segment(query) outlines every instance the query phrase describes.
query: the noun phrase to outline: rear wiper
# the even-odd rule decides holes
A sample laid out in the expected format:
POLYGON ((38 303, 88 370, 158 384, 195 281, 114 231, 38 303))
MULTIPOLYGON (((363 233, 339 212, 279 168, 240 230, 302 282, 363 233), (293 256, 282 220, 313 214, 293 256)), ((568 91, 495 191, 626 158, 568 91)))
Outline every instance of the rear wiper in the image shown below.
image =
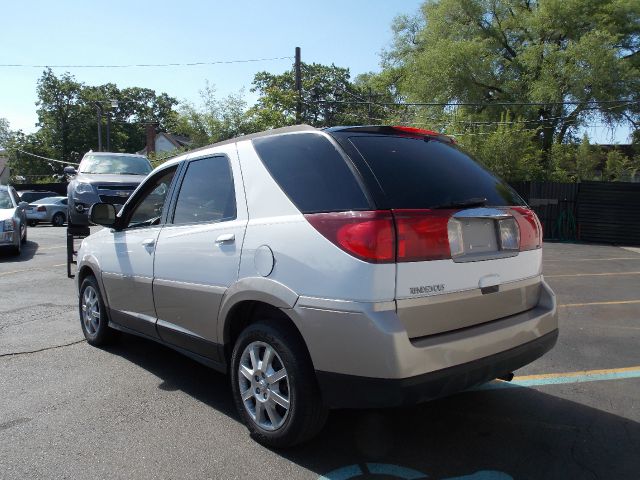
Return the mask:
POLYGON ((479 197, 475 197, 464 200, 456 201, 431 207, 433 209, 448 209, 453 208, 476 207, 485 206, 487 202, 487 198, 479 197))

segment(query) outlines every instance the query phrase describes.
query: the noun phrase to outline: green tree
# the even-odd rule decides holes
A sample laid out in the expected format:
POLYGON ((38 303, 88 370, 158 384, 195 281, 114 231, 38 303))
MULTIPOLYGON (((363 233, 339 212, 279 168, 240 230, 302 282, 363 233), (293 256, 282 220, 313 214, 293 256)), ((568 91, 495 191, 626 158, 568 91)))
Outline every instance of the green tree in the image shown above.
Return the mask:
POLYGON ((603 176, 606 180, 613 181, 632 181, 640 168, 640 155, 633 158, 628 157, 618 150, 612 150, 607 153, 603 176))
POLYGON ((577 181, 594 180, 596 177, 596 171, 601 162, 602 154, 598 147, 593 146, 590 144, 588 136, 584 134, 582 141, 578 147, 576 153, 576 167, 575 169, 577 181))
POLYGON ((541 152, 535 141, 535 131, 528 129, 521 124, 512 123, 510 115, 505 114, 496 130, 489 129, 479 130, 458 136, 462 147, 467 150, 478 160, 493 172, 508 181, 516 181, 535 180, 543 177, 543 172, 541 164, 541 152))
POLYGON ((68 73, 57 76, 48 68, 39 79, 37 87, 38 124, 42 137, 47 139, 48 144, 51 148, 53 157, 68 161, 77 161, 86 151, 98 148, 97 131, 97 102, 103 109, 102 124, 103 145, 106 145, 106 115, 111 116, 111 151, 133 152, 142 149, 145 144, 145 123, 150 122, 158 123, 160 128, 171 129, 177 124, 177 113, 174 108, 178 101, 164 93, 158 94, 151 89, 135 87, 120 89, 114 84, 110 83, 98 86, 88 86, 78 81, 68 73), (118 106, 111 108, 112 101, 116 101, 118 106))
POLYGON ((394 24, 395 40, 384 56, 384 74, 403 98, 418 102, 481 103, 489 106, 469 106, 456 109, 458 115, 474 120, 497 121, 504 107, 490 105, 505 102, 537 103, 510 108, 528 127, 534 129, 542 148, 548 153, 553 143, 562 143, 582 124, 597 115, 612 123, 625 119, 637 122, 640 112, 640 5, 637 0, 560 0, 533 1, 511 0, 427 0, 416 17, 399 17, 394 24), (614 104, 596 103, 622 100, 626 102, 614 104), (576 104, 559 104, 570 101, 576 104))
POLYGON ((181 105, 175 128, 176 132, 187 136, 191 139, 193 147, 199 147, 245 134, 252 133, 259 130, 247 112, 247 105, 243 91, 231 94, 221 99, 217 98, 215 91, 215 87, 207 83, 204 89, 200 91, 201 102, 199 106, 186 102, 181 105))
MULTIPOLYGON (((341 124, 355 124, 368 123, 369 114, 367 106, 361 102, 367 102, 368 91, 355 85, 351 80, 349 69, 333 65, 328 66, 315 63, 303 63, 301 67, 302 75, 302 101, 301 122, 315 126, 331 126, 341 124)), ((298 96, 295 90, 295 77, 293 69, 280 74, 265 72, 255 74, 251 91, 259 95, 256 105, 250 109, 249 114, 257 129, 262 129, 279 127, 296 124, 296 108, 298 96)))
POLYGON ((0 148, 5 147, 11 136, 11 131, 9 126, 9 122, 4 118, 0 118, 0 148))

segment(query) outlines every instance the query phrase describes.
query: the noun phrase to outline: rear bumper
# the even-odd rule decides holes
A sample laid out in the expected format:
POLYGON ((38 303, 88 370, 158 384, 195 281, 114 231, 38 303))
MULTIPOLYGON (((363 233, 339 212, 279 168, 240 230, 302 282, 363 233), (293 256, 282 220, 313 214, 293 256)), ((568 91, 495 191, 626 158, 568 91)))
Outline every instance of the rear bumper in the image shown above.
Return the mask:
POLYGON ((558 337, 558 330, 556 329, 546 335, 514 348, 463 364, 412 377, 400 379, 386 379, 356 376, 326 372, 316 372, 325 403, 332 408, 373 408, 407 406, 446 396, 492 380, 524 366, 539 358, 554 346, 558 337))
POLYGON ((555 295, 543 280, 540 285, 538 303, 527 311, 443 333, 410 339, 405 324, 398 315, 395 302, 374 303, 336 302, 301 297, 295 307, 289 311, 308 347, 327 404, 332 407, 390 406, 411 404, 449 394, 488 381, 526 365, 541 356, 553 346, 556 340, 558 327, 555 295))

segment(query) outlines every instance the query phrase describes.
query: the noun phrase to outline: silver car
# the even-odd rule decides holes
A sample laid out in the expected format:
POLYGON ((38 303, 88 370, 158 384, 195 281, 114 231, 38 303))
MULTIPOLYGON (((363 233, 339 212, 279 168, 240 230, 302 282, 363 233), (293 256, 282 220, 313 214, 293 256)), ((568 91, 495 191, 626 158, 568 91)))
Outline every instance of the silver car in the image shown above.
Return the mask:
POLYGON ((11 251, 16 255, 21 254, 21 245, 27 241, 27 225, 25 209, 29 205, 25 202, 20 202, 19 197, 14 188, 0 185, 0 247, 10 247, 11 251))
POLYGON ((66 223, 67 203, 67 197, 61 196, 56 196, 54 197, 49 197, 38 200, 30 204, 26 209, 27 219, 30 226, 34 226, 39 223, 50 223, 54 226, 61 227, 66 223))
POLYGON ((240 137, 187 153, 161 165, 145 179, 117 215, 113 205, 98 202, 90 210, 90 221, 107 227, 84 239, 77 255, 80 324, 89 345, 102 345, 118 330, 155 340, 231 376, 231 388, 238 412, 254 438, 271 447, 286 447, 309 439, 322 428, 329 408, 387 407, 409 405, 445 396, 496 378, 505 378, 551 349, 559 336, 555 296, 542 277, 542 230, 536 215, 511 188, 462 152, 449 138, 430 131, 401 127, 336 127, 320 130, 304 125, 240 137))

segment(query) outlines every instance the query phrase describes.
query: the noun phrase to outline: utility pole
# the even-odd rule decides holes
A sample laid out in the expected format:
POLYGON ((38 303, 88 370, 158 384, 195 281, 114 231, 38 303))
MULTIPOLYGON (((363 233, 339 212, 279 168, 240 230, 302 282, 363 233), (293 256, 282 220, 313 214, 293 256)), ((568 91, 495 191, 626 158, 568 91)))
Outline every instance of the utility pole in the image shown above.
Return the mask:
POLYGON ((370 87, 368 87, 368 118, 369 124, 372 124, 372 88, 370 87))
POLYGON ((109 152, 111 151, 111 117, 110 112, 107 112, 106 119, 107 119, 106 128, 106 151, 109 152))
POLYGON ((302 108, 302 89, 301 66, 301 51, 300 47, 296 47, 295 50, 295 89, 297 93, 296 114, 296 124, 301 124, 302 108))
POLYGON ((102 128, 101 121, 102 117, 103 109, 102 105, 98 101, 94 102, 97 110, 97 120, 98 142, 98 151, 102 151, 102 128))

